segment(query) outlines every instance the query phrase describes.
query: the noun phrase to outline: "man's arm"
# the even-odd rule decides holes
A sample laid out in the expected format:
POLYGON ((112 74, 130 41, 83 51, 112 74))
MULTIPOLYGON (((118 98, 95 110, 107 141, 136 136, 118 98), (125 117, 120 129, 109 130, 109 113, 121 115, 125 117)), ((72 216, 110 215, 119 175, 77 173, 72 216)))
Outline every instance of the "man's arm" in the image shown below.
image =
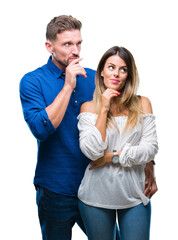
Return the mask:
POLYGON ((155 176, 154 169, 154 164, 151 162, 150 162, 146 164, 145 171, 145 188, 144 193, 147 197, 151 198, 158 190, 158 189, 155 176))
POLYGON ((46 140, 47 139, 49 135, 53 134, 56 130, 49 118, 46 111, 46 103, 45 103, 43 95, 41 91, 41 86, 37 76, 33 72, 27 74, 21 79, 20 84, 20 96, 23 112, 24 118, 28 125, 31 131, 37 140, 42 141, 46 140))
POLYGON ((54 133, 62 120, 66 111, 70 98, 72 92, 75 87, 76 83, 76 75, 80 74, 86 77, 85 70, 78 64, 75 63, 78 62, 82 59, 78 58, 72 62, 66 69, 66 76, 65 83, 63 89, 59 92, 57 96, 54 100, 50 105, 46 107, 46 103, 44 99, 43 93, 41 91, 41 86, 39 81, 36 75, 32 72, 25 75, 22 79, 20 83, 20 96, 24 117, 31 131, 37 140, 42 141, 46 140, 52 133, 54 133))
POLYGON ((46 111, 50 120, 55 128, 57 128, 60 124, 64 116, 68 105, 70 100, 71 95, 76 85, 76 77, 77 75, 81 75, 86 78, 86 73, 83 67, 81 67, 78 63, 83 59, 79 58, 74 60, 68 65, 68 66, 66 69, 65 79, 65 83, 63 88, 52 103, 48 106, 46 107, 46 111))

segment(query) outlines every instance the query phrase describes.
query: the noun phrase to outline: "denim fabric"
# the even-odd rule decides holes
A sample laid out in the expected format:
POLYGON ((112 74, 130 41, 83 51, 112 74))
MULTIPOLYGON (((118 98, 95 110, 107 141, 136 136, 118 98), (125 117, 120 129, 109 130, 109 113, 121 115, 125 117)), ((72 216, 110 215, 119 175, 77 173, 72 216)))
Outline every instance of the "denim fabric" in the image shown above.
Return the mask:
POLYGON ((76 222, 85 233, 85 229, 78 209, 78 198, 76 197, 69 197, 54 193, 42 188, 38 188, 37 190, 37 194, 36 199, 38 207, 38 212, 41 228, 43 239, 44 240, 71 240, 72 230, 72 228, 76 222))
POLYGON ((132 208, 126 209, 117 210, 100 208, 93 207, 85 204, 79 200, 79 208, 82 218, 84 222, 87 234, 89 240, 115 240, 115 226, 116 216, 118 216, 118 219, 120 231, 120 240, 149 240, 150 227, 151 213, 151 206, 150 201, 145 207, 142 203, 137 206, 132 208))

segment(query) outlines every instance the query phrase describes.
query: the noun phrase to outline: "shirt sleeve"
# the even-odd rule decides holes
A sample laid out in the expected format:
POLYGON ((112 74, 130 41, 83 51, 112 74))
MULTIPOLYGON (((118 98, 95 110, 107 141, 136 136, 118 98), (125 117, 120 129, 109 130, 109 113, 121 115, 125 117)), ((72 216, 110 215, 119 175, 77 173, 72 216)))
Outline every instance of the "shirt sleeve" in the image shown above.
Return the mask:
POLYGON ((20 83, 20 96, 24 117, 24 118, 33 134, 39 141, 43 141, 47 139, 49 135, 50 135, 56 131, 55 127, 54 127, 49 118, 45 109, 46 107, 45 101, 42 93, 40 84, 38 80, 34 74, 30 73, 27 73, 22 79, 20 83))
POLYGON ((119 160, 120 164, 124 167, 131 167, 134 165, 138 165, 143 164, 149 162, 154 159, 154 158, 158 151, 158 146, 156 128, 155 120, 155 116, 151 114, 148 114, 144 116, 143 117, 142 135, 138 145, 134 146, 129 143, 126 143, 123 149, 119 158, 119 160))
POLYGON ((104 156, 104 151, 105 151, 107 147, 107 143, 102 141, 102 139, 101 135, 99 131, 95 126, 94 120, 93 122, 92 119, 92 115, 93 114, 84 112, 85 113, 81 113, 78 117, 79 123, 78 121, 79 137, 79 142, 81 150, 85 156, 94 161, 98 159, 99 158, 104 156))

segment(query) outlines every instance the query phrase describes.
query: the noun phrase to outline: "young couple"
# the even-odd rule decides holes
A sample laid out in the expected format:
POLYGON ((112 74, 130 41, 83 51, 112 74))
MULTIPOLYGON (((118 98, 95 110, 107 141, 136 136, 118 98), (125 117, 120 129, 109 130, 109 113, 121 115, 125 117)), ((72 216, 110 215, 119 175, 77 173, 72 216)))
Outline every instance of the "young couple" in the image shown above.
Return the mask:
POLYGON ((138 74, 133 56, 126 48, 114 46, 105 52, 100 61, 96 72, 88 68, 83 68, 80 64, 80 53, 82 40, 81 35, 81 22, 71 16, 62 15, 51 20, 47 27, 46 36, 46 47, 51 55, 47 64, 25 75, 22 79, 20 85, 20 95, 25 119, 30 129, 38 141, 38 158, 34 180, 37 191, 37 201, 39 217, 43 239, 54 240, 70 240, 73 226, 76 222, 87 235, 89 240, 112 240, 116 239, 129 240, 149 240, 151 210, 150 199, 157 190, 157 186, 154 178, 153 161, 158 149, 155 120, 149 99, 136 94, 138 83, 138 74), (119 226, 119 232, 116 226, 116 215, 119 226))

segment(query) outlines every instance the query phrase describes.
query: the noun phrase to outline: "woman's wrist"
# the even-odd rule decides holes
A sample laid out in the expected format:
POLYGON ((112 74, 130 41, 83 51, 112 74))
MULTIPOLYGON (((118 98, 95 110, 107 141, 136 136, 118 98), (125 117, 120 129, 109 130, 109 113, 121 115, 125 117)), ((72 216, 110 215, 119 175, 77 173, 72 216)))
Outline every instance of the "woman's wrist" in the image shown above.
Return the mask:
POLYGON ((121 149, 118 153, 118 156, 120 156, 122 151, 121 149))
POLYGON ((107 163, 111 163, 112 162, 113 152, 105 152, 104 154, 105 162, 107 163))
POLYGON ((104 107, 101 107, 99 111, 99 114, 106 115, 107 115, 108 111, 108 109, 104 107))

